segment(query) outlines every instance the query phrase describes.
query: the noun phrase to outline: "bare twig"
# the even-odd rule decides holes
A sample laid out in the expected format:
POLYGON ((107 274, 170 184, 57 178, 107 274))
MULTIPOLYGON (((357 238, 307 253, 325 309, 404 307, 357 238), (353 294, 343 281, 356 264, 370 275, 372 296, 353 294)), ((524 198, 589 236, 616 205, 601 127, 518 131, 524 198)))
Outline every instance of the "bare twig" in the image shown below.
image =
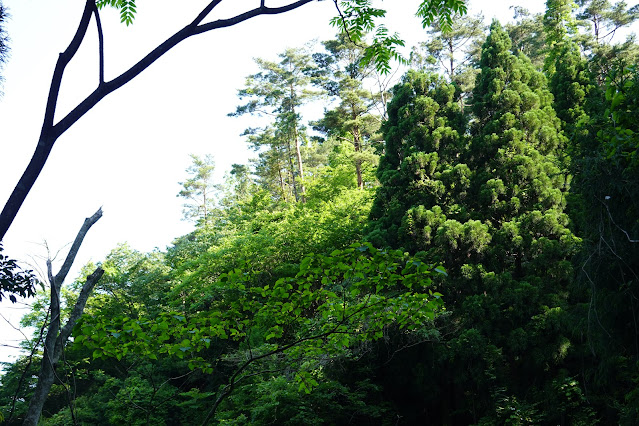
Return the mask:
POLYGON ((607 204, 604 202, 600 200, 606 209, 606 210, 611 221, 621 232, 625 234, 626 237, 630 243, 639 243, 639 239, 632 239, 627 231, 622 228, 615 222, 613 217, 607 204))

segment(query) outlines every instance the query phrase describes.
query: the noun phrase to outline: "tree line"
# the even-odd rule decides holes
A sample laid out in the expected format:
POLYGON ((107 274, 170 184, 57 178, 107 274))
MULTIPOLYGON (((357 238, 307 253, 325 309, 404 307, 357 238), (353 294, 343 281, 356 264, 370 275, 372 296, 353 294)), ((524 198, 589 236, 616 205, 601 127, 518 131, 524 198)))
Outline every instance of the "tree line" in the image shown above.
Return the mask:
MULTIPOLYGON (((375 64, 365 62, 366 46, 343 35, 323 43, 324 51, 285 50, 276 61, 256 60, 257 73, 248 76, 233 114, 264 114, 266 125, 244 132, 258 156, 247 165, 234 165, 223 184, 211 182, 212 158, 196 158, 180 195, 188 200, 184 214, 196 221, 196 228, 164 250, 144 254, 120 245, 99 265, 87 265, 80 279, 61 291, 61 317, 69 317, 87 275, 98 266, 105 271, 58 363, 41 422, 45 424, 268 424, 622 424, 639 423, 638 241, 639 237, 637 108, 639 76, 635 38, 612 44, 609 37, 638 18, 637 9, 621 2, 548 0, 544 14, 532 15, 519 7, 514 24, 484 26, 482 17, 455 17, 448 28, 434 25, 423 43, 412 49, 408 70, 392 90, 380 90, 375 64), (303 122, 304 102, 324 103, 324 116, 314 123, 303 122)), ((42 335, 40 331, 23 343, 33 354, 7 366, 0 390, 0 409, 9 425, 22 422, 37 378, 42 335)), ((42 330, 47 324, 48 295, 39 292, 33 310, 22 322, 42 330)))

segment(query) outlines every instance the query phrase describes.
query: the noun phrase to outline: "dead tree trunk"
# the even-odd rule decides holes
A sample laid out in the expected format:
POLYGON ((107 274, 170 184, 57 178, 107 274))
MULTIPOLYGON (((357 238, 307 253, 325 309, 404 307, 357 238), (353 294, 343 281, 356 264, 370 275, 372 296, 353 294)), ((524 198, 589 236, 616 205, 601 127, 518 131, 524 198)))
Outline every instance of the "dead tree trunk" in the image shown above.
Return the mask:
POLYGON ((74 327, 81 316, 91 292, 96 284, 105 272, 99 267, 89 276, 83 286, 69 318, 64 326, 60 326, 60 289, 74 261, 78 251, 87 232, 102 216, 101 207, 94 215, 86 219, 77 236, 60 270, 57 275, 53 275, 51 260, 46 261, 51 290, 50 315, 50 321, 44 345, 44 349, 38 381, 27 412, 23 425, 34 426, 38 424, 45 401, 56 376, 56 366, 62 354, 64 346, 74 327))

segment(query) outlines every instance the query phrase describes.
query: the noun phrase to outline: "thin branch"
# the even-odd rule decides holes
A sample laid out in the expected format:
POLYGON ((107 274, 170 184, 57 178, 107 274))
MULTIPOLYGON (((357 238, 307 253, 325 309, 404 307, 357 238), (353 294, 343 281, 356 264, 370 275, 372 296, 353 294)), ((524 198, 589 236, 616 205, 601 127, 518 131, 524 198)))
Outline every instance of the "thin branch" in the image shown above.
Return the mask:
MULTIPOLYGON (((6 323, 8 325, 13 329, 21 334, 25 340, 29 340, 27 336, 24 333, 21 328, 17 327, 10 322, 1 312, 0 314, 0 318, 2 318, 6 323)), ((4 345, 3 346, 13 347, 14 346, 4 345)))
POLYGON ((90 218, 86 218, 72 245, 68 254, 58 274, 56 274, 55 279, 61 282, 65 279, 74 261, 78 251, 88 231, 103 215, 101 206, 90 218))
POLYGON ((60 55, 53 74, 43 125, 36 149, 28 165, 6 203, 0 215, 0 241, 2 240, 42 170, 58 138, 106 96, 129 82, 175 46, 189 37, 216 29, 233 26, 257 16, 281 14, 293 10, 314 0, 299 0, 284 6, 271 8, 261 6, 228 19, 223 19, 203 24, 199 24, 222 0, 214 0, 206 6, 193 22, 177 32, 153 50, 128 70, 109 82, 101 84, 79 104, 57 123, 53 125, 60 87, 65 68, 76 53, 85 36, 95 5, 94 0, 86 0, 85 8, 76 33, 67 49, 60 55))
POLYGON ((639 243, 639 239, 631 239, 629 233, 625 230, 620 227, 614 220, 607 204, 604 202, 600 200, 605 207, 607 211, 609 217, 611 221, 621 232, 625 234, 626 237, 630 243, 639 243))
POLYGON ((102 85, 104 82, 104 42, 103 31, 100 17, 98 9, 94 2, 94 6, 93 13, 96 20, 96 24, 98 35, 99 49, 98 47, 99 61, 99 85, 102 85))
POLYGON ((9 415, 7 419, 7 424, 11 419, 15 411, 15 405, 18 398, 18 394, 33 361, 33 357, 39 345, 43 338, 44 332, 49 318, 50 308, 47 312, 45 319, 41 328, 39 334, 38 338, 35 343, 31 349, 31 352, 28 357, 28 361, 26 366, 22 373, 17 385, 15 393, 12 399, 11 409, 9 415))

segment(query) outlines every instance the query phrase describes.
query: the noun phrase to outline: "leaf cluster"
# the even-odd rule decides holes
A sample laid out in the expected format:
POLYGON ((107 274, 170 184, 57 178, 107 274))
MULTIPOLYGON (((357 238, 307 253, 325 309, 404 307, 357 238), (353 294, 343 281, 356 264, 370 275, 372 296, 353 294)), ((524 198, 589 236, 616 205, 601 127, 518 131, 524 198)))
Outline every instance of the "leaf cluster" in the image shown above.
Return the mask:
POLYGON ((24 270, 17 264, 16 260, 10 258, 3 254, 4 248, 0 242, 0 302, 3 297, 8 297, 13 304, 17 302, 16 294, 22 298, 33 297, 35 294, 35 288, 40 282, 31 270, 24 270))
POLYGON ((137 12, 136 0, 96 0, 96 6, 101 9, 107 6, 115 8, 119 10, 120 16, 120 22, 126 24, 127 27, 132 24, 134 19, 137 12))

